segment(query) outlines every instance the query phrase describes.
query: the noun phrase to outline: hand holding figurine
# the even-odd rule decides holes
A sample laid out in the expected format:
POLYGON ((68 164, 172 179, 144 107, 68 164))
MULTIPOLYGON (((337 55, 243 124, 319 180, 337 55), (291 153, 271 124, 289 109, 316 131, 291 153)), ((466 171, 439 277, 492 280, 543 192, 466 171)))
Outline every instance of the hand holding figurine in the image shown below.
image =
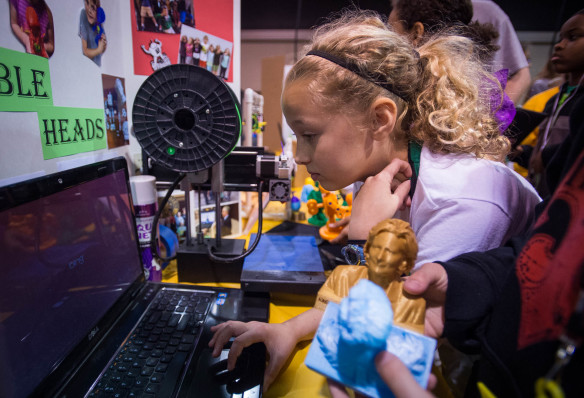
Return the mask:
MULTIPOLYGON (((398 357, 387 351, 382 351, 375 357, 375 363, 376 369, 382 379, 391 390, 396 398, 407 398, 411 397, 428 398, 434 397, 431 393, 421 387, 416 381, 407 367, 400 361, 398 357)), ((428 388, 431 389, 436 385, 435 375, 431 375, 428 384, 428 388)))
POLYGON ((445 270, 440 264, 434 263, 426 263, 404 281, 404 290, 413 295, 423 297, 426 301, 425 327, 424 332, 427 336, 435 338, 441 337, 444 329, 444 307, 448 282, 448 277, 445 270))

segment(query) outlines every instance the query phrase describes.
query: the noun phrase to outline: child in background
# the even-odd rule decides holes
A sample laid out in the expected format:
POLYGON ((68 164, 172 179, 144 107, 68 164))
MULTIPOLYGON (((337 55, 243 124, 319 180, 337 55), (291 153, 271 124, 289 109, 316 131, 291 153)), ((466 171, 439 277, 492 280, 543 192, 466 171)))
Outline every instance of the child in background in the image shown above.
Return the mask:
POLYGON ((100 6, 100 0, 84 0, 84 8, 82 8, 80 12, 79 29, 79 37, 81 38, 82 46, 82 51, 85 56, 91 59, 99 66, 101 66, 101 58, 107 47, 107 39, 104 30, 98 42, 96 44, 96 38, 99 32, 95 29, 97 22, 97 10, 100 6))
POLYGON ((539 126, 539 132, 535 146, 522 145, 518 147, 520 152, 515 161, 524 167, 528 166, 528 177, 543 198, 550 193, 546 179, 546 168, 549 161, 561 143, 566 137, 569 131, 568 122, 573 105, 579 97, 584 95, 583 81, 584 77, 584 9, 582 9, 564 23, 560 32, 560 41, 555 44, 551 61, 556 72, 565 74, 566 82, 560 87, 560 91, 547 102, 543 112, 549 115, 539 126))
POLYGON ((214 64, 215 50, 214 46, 211 44, 208 49, 207 54, 207 62, 206 67, 208 71, 212 72, 213 64, 214 64))
MULTIPOLYGON (((372 226, 384 219, 396 217, 410 222, 420 244, 416 266, 438 259, 446 260, 458 254, 497 247, 511 236, 526 231, 532 224, 534 206, 541 200, 528 182, 508 168, 503 162, 510 148, 509 141, 500 134, 497 122, 489 104, 492 96, 502 96, 502 89, 495 77, 488 73, 484 64, 472 56, 475 44, 469 39, 457 36, 437 36, 430 38, 416 50, 409 40, 390 30, 381 18, 372 13, 355 11, 345 13, 317 30, 305 56, 298 61, 287 75, 282 97, 284 116, 297 137, 296 163, 305 165, 312 178, 328 190, 338 190, 360 180, 365 182, 353 201, 349 238, 364 240, 372 226), (485 89, 485 78, 494 84, 485 89)), ((255 341, 264 341, 270 358, 264 381, 266 388, 273 381, 298 342, 312 337, 322 317, 323 311, 313 308, 281 324, 228 322, 212 328, 215 334, 209 344, 216 357, 230 338, 236 336, 228 356, 228 368, 232 369, 241 350, 255 341)))
POLYGON ((141 28, 140 30, 144 31, 145 29, 145 20, 147 17, 151 19, 156 31, 158 30, 158 25, 154 16, 150 0, 143 0, 141 1, 140 12, 140 18, 141 28))
POLYGON ((44 0, 10 0, 10 21, 13 32, 18 39, 25 47, 27 53, 39 55, 49 58, 54 53, 54 30, 52 13, 44 0))
POLYGON ((182 64, 186 63, 186 51, 187 41, 187 37, 183 35, 181 38, 179 50, 179 63, 182 64))
POLYGON ((169 34, 175 34, 176 32, 174 31, 172 21, 169 12, 168 8, 166 5, 162 5, 160 13, 155 14, 155 18, 159 23, 159 25, 162 31, 169 34))
POLYGON ((193 62, 192 60, 193 65, 198 66, 199 66, 200 61, 200 57, 202 49, 202 46, 199 38, 195 38, 194 40, 193 49, 193 56, 192 54, 193 62))
POLYGON ((193 38, 189 37, 186 46, 186 56, 185 63, 188 64, 193 64, 193 52, 194 42, 193 38))
POLYGON ((226 76, 230 61, 230 52, 229 48, 227 48, 222 55, 220 62, 220 74, 219 74, 222 79, 226 80, 227 78, 226 76))
POLYGON ((215 53, 214 53, 212 69, 212 73, 218 76, 219 72, 219 68, 222 55, 222 52, 219 44, 215 48, 215 53))
POLYGON ((207 68, 208 52, 209 48, 208 41, 208 37, 206 34, 203 38, 203 42, 201 45, 201 51, 200 55, 199 66, 206 69, 207 68))

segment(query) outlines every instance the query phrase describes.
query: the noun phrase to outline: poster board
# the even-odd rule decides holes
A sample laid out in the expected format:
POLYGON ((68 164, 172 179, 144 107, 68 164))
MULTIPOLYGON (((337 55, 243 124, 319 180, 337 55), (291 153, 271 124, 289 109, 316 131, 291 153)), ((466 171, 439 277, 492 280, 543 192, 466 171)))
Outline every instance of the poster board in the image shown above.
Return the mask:
MULTIPOLYGON (((0 91, 4 91, 0 101, 0 133, 3 137, 3 144, 0 148, 0 185, 7 184, 121 155, 126 157, 132 173, 141 166, 141 149, 132 135, 131 114, 133 98, 147 75, 135 74, 136 51, 133 35, 136 17, 134 0, 101 0, 98 5, 104 10, 105 18, 100 28, 107 42, 106 49, 98 60, 84 52, 80 33, 85 10, 85 0, 47 0, 42 2, 50 12, 38 11, 41 32, 52 37, 48 57, 28 54, 26 45, 13 30, 11 20, 11 8, 18 12, 16 5, 27 1, 7 0, 0 3, 0 65, 0 91), (15 73, 20 68, 20 92, 15 73), (7 96, 11 84, 14 90, 7 96)), ((235 93, 239 93, 240 0, 221 0, 210 2, 199 0, 185 0, 194 10, 200 22, 197 28, 216 36, 226 38, 232 45, 228 83, 235 93)), ((173 3, 180 0, 169 0, 150 3, 173 3)), ((161 34, 176 37, 178 53, 178 35, 161 34)), ((96 0, 89 0, 90 5, 96 4, 96 0)), ((26 10, 20 13, 26 17, 26 10)), ((149 66, 148 58, 143 58, 149 66)), ((91 43, 91 37, 85 43, 91 43)))

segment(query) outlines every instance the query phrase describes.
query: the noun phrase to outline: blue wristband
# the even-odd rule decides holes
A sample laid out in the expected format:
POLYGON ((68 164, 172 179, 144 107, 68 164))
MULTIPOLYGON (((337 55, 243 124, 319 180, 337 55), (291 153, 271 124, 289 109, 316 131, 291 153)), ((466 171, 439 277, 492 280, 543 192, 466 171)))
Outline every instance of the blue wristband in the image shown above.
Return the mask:
POLYGON ((350 244, 348 244, 341 249, 341 252, 348 264, 353 265, 365 265, 366 263, 364 256, 363 250, 361 246, 350 244))

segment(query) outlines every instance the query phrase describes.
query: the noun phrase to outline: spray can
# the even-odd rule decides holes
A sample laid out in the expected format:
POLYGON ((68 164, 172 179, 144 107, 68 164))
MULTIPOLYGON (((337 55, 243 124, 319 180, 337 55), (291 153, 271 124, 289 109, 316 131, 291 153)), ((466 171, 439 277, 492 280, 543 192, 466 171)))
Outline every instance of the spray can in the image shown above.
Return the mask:
POLYGON ((138 237, 141 251, 142 261, 145 277, 148 280, 157 282, 161 281, 161 267, 154 258, 150 244, 152 231, 155 226, 153 224, 157 208, 157 202, 156 181, 154 176, 144 175, 139 176, 134 176, 130 177, 130 183, 136 220, 138 237))

